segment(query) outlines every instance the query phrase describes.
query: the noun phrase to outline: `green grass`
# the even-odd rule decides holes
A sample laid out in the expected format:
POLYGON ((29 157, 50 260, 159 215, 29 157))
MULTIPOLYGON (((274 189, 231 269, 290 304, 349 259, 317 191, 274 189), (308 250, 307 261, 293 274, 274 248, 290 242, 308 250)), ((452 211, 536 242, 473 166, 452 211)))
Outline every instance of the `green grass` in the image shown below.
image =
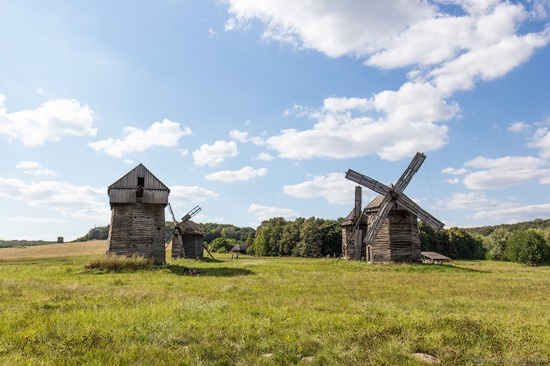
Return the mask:
POLYGON ((289 258, 257 258, 245 256, 233 261, 218 254, 219 260, 169 262, 166 268, 108 273, 84 268, 94 260, 89 257, 14 260, 0 261, 0 364, 11 365, 283 365, 423 365, 412 354, 426 353, 436 357, 443 365, 516 364, 550 364, 550 267, 528 267, 515 264, 483 261, 475 262, 457 262, 455 266, 403 265, 368 265, 362 262, 289 258), (184 267, 200 269, 200 276, 190 276, 183 273, 184 267))

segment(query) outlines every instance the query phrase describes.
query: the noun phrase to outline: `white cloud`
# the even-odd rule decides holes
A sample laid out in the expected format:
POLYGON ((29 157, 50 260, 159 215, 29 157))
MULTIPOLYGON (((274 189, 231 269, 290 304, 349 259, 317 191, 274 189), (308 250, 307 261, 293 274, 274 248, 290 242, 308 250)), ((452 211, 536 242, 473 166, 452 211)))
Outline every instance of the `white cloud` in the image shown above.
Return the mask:
POLYGON ((499 206, 498 201, 486 197, 485 193, 481 192, 470 192, 466 193, 455 193, 450 196, 450 198, 443 202, 442 205, 445 209, 463 209, 475 211, 489 207, 495 207, 499 206))
POLYGON ((173 207, 195 204, 202 202, 218 197, 218 194, 212 191, 196 186, 174 186, 170 188, 169 199, 173 207))
POLYGON ((283 188, 283 193, 292 197, 302 198, 324 197, 329 203, 336 204, 352 204, 354 200, 354 191, 355 183, 345 179, 343 173, 331 173, 324 176, 316 176, 312 179, 295 185, 285 185, 283 188))
POLYGON ((270 219, 276 217, 282 217, 288 219, 298 217, 298 213, 293 210, 289 209, 273 207, 264 206, 256 204, 251 204, 248 209, 248 212, 254 214, 258 221, 262 221, 270 219))
POLYGON ((542 184, 550 184, 550 170, 547 163, 541 159, 533 157, 504 157, 495 159, 491 159, 483 157, 478 157, 464 164, 466 167, 478 169, 465 175, 464 182, 467 188, 475 190, 496 189, 504 188, 525 183, 532 181, 537 181, 542 184))
POLYGON ((439 91, 444 95, 449 95, 456 91, 472 89, 477 79, 481 79, 485 81, 493 80, 503 76, 516 67, 528 60, 537 48, 547 45, 550 38, 547 32, 539 34, 529 34, 522 36, 512 35, 492 45, 463 54, 430 72, 429 76, 433 81, 439 91))
POLYGON ((19 169, 23 170, 23 173, 29 175, 55 175, 55 172, 52 170, 43 168, 43 166, 37 162, 27 161, 23 161, 16 164, 16 168, 19 169))
POLYGON ((264 152, 258 154, 257 159, 263 161, 272 161, 274 158, 271 154, 264 152))
POLYGON ((542 158, 546 159, 550 159, 550 131, 548 127, 539 127, 536 131, 529 146, 532 146, 540 149, 539 153, 542 158))
POLYGON ((200 149, 193 151, 192 156, 193 154, 194 164, 198 166, 202 166, 207 165, 213 167, 218 165, 224 161, 228 157, 234 157, 238 155, 237 144, 233 141, 228 142, 224 141, 216 141, 213 145, 209 145, 205 144, 201 145, 200 149))
POLYGON ((367 64, 383 68, 396 68, 411 65, 420 65, 424 66, 437 65, 451 60, 464 53, 488 47, 514 34, 518 23, 524 20, 527 15, 521 5, 513 5, 505 3, 492 7, 486 6, 478 11, 472 11, 466 6, 467 15, 459 16, 445 14, 441 12, 436 16, 418 21, 402 32, 396 35, 385 45, 383 50, 374 54, 368 58, 367 64))
POLYGON ((445 182, 449 183, 450 184, 454 184, 452 185, 458 184, 460 183, 460 179, 458 178, 453 178, 445 180, 445 182))
POLYGON ((245 181, 249 181, 254 179, 257 177, 261 177, 267 175, 268 171, 266 168, 255 169, 249 166, 247 166, 239 170, 234 171, 228 170, 221 171, 209 174, 205 176, 205 179, 212 181, 228 182, 245 181))
POLYGON ((64 99, 48 101, 42 104, 37 109, 8 113, 4 105, 5 97, 0 94, 0 135, 5 135, 13 139, 19 139, 26 146, 33 147, 41 145, 48 141, 52 141, 56 142, 67 136, 95 136, 97 131, 94 125, 95 114, 91 108, 86 105, 82 106, 78 101, 64 99))
POLYGON ((249 137, 249 136, 248 132, 245 132, 237 130, 232 130, 231 129, 230 134, 231 139, 241 142, 251 142, 256 145, 261 146, 265 144, 265 141, 260 137, 249 137))
POLYGON ((519 133, 527 131, 530 128, 528 124, 524 123, 525 122, 517 121, 519 122, 515 122, 511 123, 507 130, 514 133, 519 133))
POLYGON ((428 84, 405 83, 398 91, 385 91, 376 95, 371 99, 355 99, 348 103, 341 97, 336 104, 332 98, 327 104, 331 110, 322 109, 318 111, 309 112, 311 117, 318 119, 311 129, 300 131, 293 129, 282 130, 279 135, 267 138, 267 147, 278 151, 280 157, 294 159, 307 159, 319 157, 338 158, 338 159, 362 156, 377 153, 384 159, 395 160, 414 155, 418 151, 434 151, 445 145, 448 139, 448 128, 437 124, 436 122, 449 119, 457 115, 459 110, 456 105, 447 103, 438 96, 436 90, 428 84), (350 108, 357 108, 357 117, 349 114, 350 108), (361 112, 371 109, 375 113, 370 116, 361 112))
POLYGON ((65 223, 69 222, 65 219, 53 218, 35 217, 17 216, 16 217, 12 217, 11 220, 12 220, 25 223, 50 224, 56 224, 65 223))
POLYGON ((173 122, 165 118, 162 122, 154 122, 147 130, 143 130, 133 127, 126 127, 123 131, 123 138, 119 139, 110 138, 89 143, 88 146, 98 151, 102 151, 109 155, 117 158, 121 158, 130 153, 138 151, 144 151, 154 147, 177 147, 179 139, 183 136, 191 135, 192 131, 187 127, 181 128, 178 122, 173 122))
POLYGON ((314 49, 333 57, 348 55, 362 55, 369 54, 384 47, 392 37, 418 21, 436 16, 436 8, 423 1, 394 1, 358 0, 336 1, 328 0, 306 1, 286 0, 272 1, 230 0, 229 12, 234 16, 226 23, 226 30, 246 26, 250 20, 259 19, 266 25, 263 34, 264 39, 288 43, 300 48, 314 49))
POLYGON ((545 204, 527 205, 512 207, 497 208, 492 210, 484 210, 479 212, 474 215, 474 219, 485 220, 490 220, 512 222, 516 222, 532 220, 538 218, 550 216, 550 202, 545 204))
POLYGON ((69 183, 57 181, 44 181, 27 183, 21 180, 4 178, 0 178, 0 197, 19 201, 29 206, 53 211, 59 214, 64 218, 74 218, 86 220, 94 220, 98 222, 108 222, 110 215, 109 205, 106 202, 107 193, 105 188, 95 188, 87 186, 76 186, 69 183))
MULTIPOLYGON (((550 26, 540 32, 524 33, 523 23, 550 6, 548 1, 517 4, 495 0, 457 0, 452 3, 453 13, 446 13, 448 2, 356 0, 329 1, 288 0, 274 1, 229 0, 229 11, 232 16, 225 29, 234 29, 258 19, 265 26, 263 35, 265 39, 288 43, 296 47, 313 49, 333 57, 350 55, 365 59, 368 65, 383 68, 414 67, 409 73, 410 81, 405 83, 398 89, 379 92, 369 99, 329 97, 320 113, 298 105, 291 110, 294 115, 309 115, 318 121, 308 130, 287 129, 267 139, 267 147, 277 151, 280 157, 295 159, 307 159, 319 157, 338 158, 354 157, 376 153, 384 159, 395 160, 412 155, 417 151, 434 151, 445 145, 448 140, 448 128, 440 123, 459 116, 460 109, 457 104, 446 101, 454 92, 473 88, 478 80, 492 80, 502 76, 529 59, 535 51, 550 42, 550 26)), ((240 142, 248 139, 248 135, 239 135, 240 142)))
POLYGON ((441 170, 441 172, 445 174, 456 175, 461 175, 466 173, 468 171, 464 168, 460 168, 458 169, 450 167, 449 167, 441 170))

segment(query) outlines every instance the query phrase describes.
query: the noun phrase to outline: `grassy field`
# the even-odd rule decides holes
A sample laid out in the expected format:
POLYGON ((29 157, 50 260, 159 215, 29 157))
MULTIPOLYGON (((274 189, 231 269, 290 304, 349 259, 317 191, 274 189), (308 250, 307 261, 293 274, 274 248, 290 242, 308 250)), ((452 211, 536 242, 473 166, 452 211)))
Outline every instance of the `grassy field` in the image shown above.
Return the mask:
POLYGON ((253 365, 422 365, 427 363, 413 355, 419 353, 431 355, 444 365, 516 364, 545 365, 550 364, 550 267, 528 267, 515 264, 483 261, 477 262, 457 262, 455 266, 419 265, 368 265, 364 263, 330 259, 260 258, 241 256, 237 261, 217 254, 217 260, 169 262, 165 268, 121 273, 105 273, 84 268, 97 254, 84 252, 84 245, 77 256, 41 258, 29 255, 22 259, 8 259, 0 249, 0 365, 253 365), (183 273, 184 267, 201 269, 200 276, 190 276, 183 273))

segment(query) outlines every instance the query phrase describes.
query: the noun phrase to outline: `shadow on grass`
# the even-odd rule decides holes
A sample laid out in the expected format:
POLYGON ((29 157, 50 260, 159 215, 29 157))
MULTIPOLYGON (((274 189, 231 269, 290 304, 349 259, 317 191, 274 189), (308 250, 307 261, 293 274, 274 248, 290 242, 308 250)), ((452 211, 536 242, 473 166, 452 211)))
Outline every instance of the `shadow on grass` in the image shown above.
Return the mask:
POLYGON ((251 275, 255 273, 247 269, 237 268, 222 267, 214 268, 189 268, 184 266, 178 265, 168 265, 166 268, 173 273, 180 276, 191 276, 190 272, 194 270, 199 270, 199 276, 222 277, 231 277, 236 276, 251 275))

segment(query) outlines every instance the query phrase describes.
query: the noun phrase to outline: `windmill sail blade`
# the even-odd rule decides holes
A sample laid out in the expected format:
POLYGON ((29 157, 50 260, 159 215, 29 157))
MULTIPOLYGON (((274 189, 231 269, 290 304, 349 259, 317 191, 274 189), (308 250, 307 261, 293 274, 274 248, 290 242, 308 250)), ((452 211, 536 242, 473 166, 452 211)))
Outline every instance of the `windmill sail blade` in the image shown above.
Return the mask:
POLYGON ((444 224, 433 216, 423 209, 408 197, 406 195, 402 194, 397 200, 398 203, 403 206, 412 213, 416 215, 419 219, 423 221, 437 231, 443 228, 444 224))
POLYGON ((412 178, 420 168, 426 158, 426 157, 423 153, 417 152, 415 156, 403 174, 399 179, 394 186, 394 191, 401 194, 404 190, 410 182, 412 178))
POLYGON ((177 221, 174 214, 171 206, 169 202, 167 205, 168 207, 172 217, 175 225, 177 226, 177 221))
POLYGON ((381 204, 379 209, 369 229, 365 238, 364 242, 368 244, 374 244, 377 236, 384 222, 390 211, 393 207, 394 203, 391 198, 391 194, 387 194, 381 204))
POLYGON ((361 174, 353 170, 349 169, 345 177, 349 180, 361 185, 374 191, 385 196, 390 192, 390 188, 386 186, 386 185, 371 178, 361 174))

